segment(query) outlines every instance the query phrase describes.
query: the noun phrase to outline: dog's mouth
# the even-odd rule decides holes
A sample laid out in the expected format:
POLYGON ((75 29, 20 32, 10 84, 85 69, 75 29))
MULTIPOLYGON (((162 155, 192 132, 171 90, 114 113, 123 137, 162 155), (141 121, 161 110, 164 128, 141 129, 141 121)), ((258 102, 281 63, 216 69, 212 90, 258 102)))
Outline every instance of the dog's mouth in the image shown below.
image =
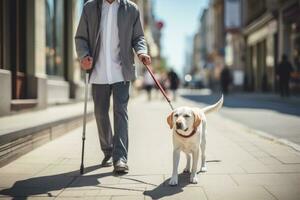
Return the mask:
POLYGON ((180 130, 184 132, 188 131, 188 128, 184 129, 180 129, 182 128, 178 129, 177 127, 177 131, 180 130))

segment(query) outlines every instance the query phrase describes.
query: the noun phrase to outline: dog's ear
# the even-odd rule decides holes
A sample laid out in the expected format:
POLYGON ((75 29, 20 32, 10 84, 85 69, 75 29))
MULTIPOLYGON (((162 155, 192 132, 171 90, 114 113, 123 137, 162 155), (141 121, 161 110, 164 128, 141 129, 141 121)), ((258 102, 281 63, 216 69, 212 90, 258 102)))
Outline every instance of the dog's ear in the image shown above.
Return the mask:
POLYGON ((194 120, 193 127, 195 129, 200 125, 201 121, 200 115, 195 111, 193 111, 194 116, 194 120))
POLYGON ((167 118, 167 122, 171 130, 173 127, 173 111, 167 118))

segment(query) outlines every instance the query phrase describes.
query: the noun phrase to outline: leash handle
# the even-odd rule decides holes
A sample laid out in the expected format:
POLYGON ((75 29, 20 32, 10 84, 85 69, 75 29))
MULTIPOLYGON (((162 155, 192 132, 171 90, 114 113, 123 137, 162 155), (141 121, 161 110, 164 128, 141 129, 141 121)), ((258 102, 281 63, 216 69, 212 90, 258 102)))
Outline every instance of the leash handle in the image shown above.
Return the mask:
POLYGON ((173 106, 172 106, 170 98, 168 97, 165 91, 159 82, 156 78, 154 74, 151 69, 151 67, 147 65, 144 63, 143 63, 153 79, 155 83, 159 89, 162 93, 165 98, 169 104, 172 110, 174 110, 173 106))

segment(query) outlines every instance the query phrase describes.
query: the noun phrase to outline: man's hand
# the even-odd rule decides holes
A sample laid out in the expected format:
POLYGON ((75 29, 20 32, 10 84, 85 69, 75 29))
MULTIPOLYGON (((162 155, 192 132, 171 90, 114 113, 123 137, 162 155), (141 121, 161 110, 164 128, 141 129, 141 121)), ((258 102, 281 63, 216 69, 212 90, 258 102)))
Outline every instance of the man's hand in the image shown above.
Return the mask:
POLYGON ((147 65, 151 65, 151 57, 149 55, 145 54, 139 54, 138 56, 140 61, 144 64, 147 65))
POLYGON ((92 67, 93 58, 89 56, 84 57, 81 61, 80 60, 81 68, 84 70, 90 70, 92 67))

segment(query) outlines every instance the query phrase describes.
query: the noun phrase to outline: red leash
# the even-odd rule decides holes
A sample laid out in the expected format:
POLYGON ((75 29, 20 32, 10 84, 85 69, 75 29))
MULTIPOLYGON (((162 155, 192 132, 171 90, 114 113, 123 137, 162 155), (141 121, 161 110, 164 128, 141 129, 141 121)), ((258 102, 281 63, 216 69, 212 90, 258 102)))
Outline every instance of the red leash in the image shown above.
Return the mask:
POLYGON ((143 63, 147 69, 154 81, 157 86, 162 93, 165 98, 169 104, 173 112, 174 109, 171 103, 171 101, 169 97, 167 95, 165 91, 159 82, 156 78, 151 69, 151 66, 149 66, 143 63))

